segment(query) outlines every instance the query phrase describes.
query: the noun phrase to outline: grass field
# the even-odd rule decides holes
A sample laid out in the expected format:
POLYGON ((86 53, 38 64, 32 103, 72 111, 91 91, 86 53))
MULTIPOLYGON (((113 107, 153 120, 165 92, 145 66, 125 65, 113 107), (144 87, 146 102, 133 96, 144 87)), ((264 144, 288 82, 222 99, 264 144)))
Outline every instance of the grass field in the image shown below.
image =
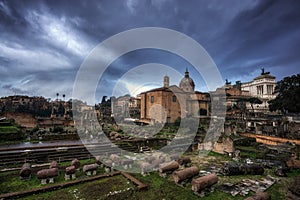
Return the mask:
MULTIPOLYGON (((153 172, 148 176, 143 176, 139 174, 131 174, 136 178, 148 186, 148 189, 144 191, 137 191, 136 186, 121 175, 111 177, 93 181, 86 183, 82 183, 72 186, 56 190, 28 196, 21 198, 24 199, 143 199, 147 200, 170 199, 176 199, 180 200, 187 199, 198 199, 201 198, 192 192, 190 182, 189 182, 182 186, 175 184, 171 175, 170 175, 165 178, 159 176, 158 172, 153 172), (115 195, 108 195, 113 193, 115 195)), ((4 193, 29 189, 39 187, 43 187, 34 174, 30 181, 19 181, 18 171, 10 172, 0 173, 0 193, 4 193)), ((250 176, 219 176, 219 182, 214 187, 214 192, 205 194, 207 195, 201 199, 206 200, 212 200, 219 199, 226 200, 237 199, 235 200, 245 199, 245 197, 238 195, 234 197, 219 190, 218 186, 225 182, 235 183, 239 182, 243 179, 257 179, 262 178, 268 175, 275 177, 273 169, 266 169, 264 175, 250 176)), ((287 187, 300 172, 297 170, 292 170, 288 175, 288 177, 281 177, 279 181, 272 186, 267 190, 271 195, 272 199, 281 200, 286 199, 286 195, 287 187)), ((204 162, 218 163, 228 160, 228 157, 215 153, 209 153, 208 156, 204 162)), ((65 182, 64 177, 64 173, 60 173, 59 177, 54 178, 56 183, 65 182)), ((81 171, 76 174, 79 179, 87 177, 81 171)), ((193 157, 192 161, 194 164, 197 159, 196 154, 188 154, 193 157)), ((82 164, 95 162, 91 159, 82 161, 82 164)), ((98 174, 104 173, 104 169, 99 167, 98 174)), ((62 166, 69 166, 69 162, 59 164, 62 166)))

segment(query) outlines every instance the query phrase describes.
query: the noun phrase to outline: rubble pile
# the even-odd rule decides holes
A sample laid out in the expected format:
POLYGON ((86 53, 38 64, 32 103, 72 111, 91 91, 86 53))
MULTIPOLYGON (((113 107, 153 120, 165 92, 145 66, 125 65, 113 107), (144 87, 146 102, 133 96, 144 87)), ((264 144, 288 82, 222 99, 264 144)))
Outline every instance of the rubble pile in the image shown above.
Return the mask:
POLYGON ((274 183, 279 180, 271 176, 265 176, 267 177, 258 180, 244 179, 240 182, 236 184, 226 183, 223 184, 219 186, 219 190, 223 191, 223 192, 231 194, 233 196, 240 195, 244 196, 248 195, 250 191, 255 192, 260 191, 264 191, 274 184, 274 183))
POLYGON ((245 174, 252 175, 261 175, 264 173, 264 169, 261 165, 257 164, 250 164, 230 163, 226 163, 224 166, 223 170, 225 175, 231 176, 234 175, 247 175, 245 174))

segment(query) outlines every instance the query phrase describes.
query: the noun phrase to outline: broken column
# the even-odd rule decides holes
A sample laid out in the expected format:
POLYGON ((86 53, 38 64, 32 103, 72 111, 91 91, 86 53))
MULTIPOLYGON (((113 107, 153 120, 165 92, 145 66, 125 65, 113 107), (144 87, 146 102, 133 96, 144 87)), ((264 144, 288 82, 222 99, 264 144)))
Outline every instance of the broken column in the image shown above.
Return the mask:
POLYGON ((173 174, 173 178, 176 183, 179 183, 187 179, 197 175, 199 174, 199 169, 195 166, 193 166, 179 171, 175 171, 173 174))
POLYGON ((96 175, 98 166, 99 165, 95 163, 95 164, 84 165, 83 168, 83 172, 84 172, 88 175, 96 175))
POLYGON ((65 180, 74 179, 76 178, 76 174, 75 174, 77 170, 76 170, 75 166, 72 165, 68 167, 64 170, 66 170, 65 175, 65 180))
POLYGON ((179 166, 180 165, 182 165, 186 167, 187 166, 191 163, 191 159, 188 157, 182 157, 178 159, 179 166))
POLYGON ((133 160, 129 159, 122 159, 121 164, 122 165, 124 169, 126 169, 130 168, 131 169, 132 168, 133 160))
POLYGON ((179 165, 177 161, 172 161, 170 162, 161 164, 159 168, 159 172, 161 176, 163 176, 167 173, 171 173, 180 167, 179 166, 179 165))
POLYGON ((214 174, 210 174, 196 179, 193 179, 191 183, 192 185, 192 190, 195 192, 197 192, 213 185, 217 183, 218 181, 218 176, 214 174))
POLYGON ((24 163, 20 171, 19 176, 20 174, 20 179, 23 180, 30 180, 32 171, 31 169, 31 165, 28 163, 24 163))
POLYGON ((38 179, 41 179, 41 184, 47 184, 47 182, 52 183, 54 183, 54 177, 58 176, 58 169, 56 168, 52 168, 50 169, 44 169, 37 172, 37 175, 38 179))
POLYGON ((81 165, 80 161, 76 158, 72 160, 71 165, 75 167, 77 171, 78 170, 79 170, 81 165))

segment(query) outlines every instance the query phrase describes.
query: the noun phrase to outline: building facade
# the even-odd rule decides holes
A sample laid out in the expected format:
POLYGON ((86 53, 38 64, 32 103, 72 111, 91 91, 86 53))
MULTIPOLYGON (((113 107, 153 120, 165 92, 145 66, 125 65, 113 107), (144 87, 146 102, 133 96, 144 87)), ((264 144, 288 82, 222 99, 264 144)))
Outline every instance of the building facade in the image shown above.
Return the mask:
POLYGON ((140 94, 141 100, 141 114, 140 121, 153 124, 156 123, 174 123, 178 119, 187 117, 199 117, 201 113, 207 115, 209 114, 209 107, 210 99, 208 93, 194 92, 195 85, 193 79, 189 77, 189 73, 187 69, 185 74, 179 83, 179 87, 175 85, 169 86, 169 77, 165 76, 163 80, 163 87, 154 89, 144 92, 140 94))
MULTIPOLYGON (((255 97, 261 100, 263 104, 253 104, 254 112, 261 112, 265 113, 269 112, 269 106, 268 101, 276 98, 276 94, 274 94, 274 90, 276 85, 275 77, 270 75, 270 72, 265 72, 263 68, 261 74, 253 79, 253 81, 241 84, 241 90, 247 92, 248 92, 251 97, 255 97)), ((247 109, 251 109, 251 107, 250 103, 246 103, 247 109)))

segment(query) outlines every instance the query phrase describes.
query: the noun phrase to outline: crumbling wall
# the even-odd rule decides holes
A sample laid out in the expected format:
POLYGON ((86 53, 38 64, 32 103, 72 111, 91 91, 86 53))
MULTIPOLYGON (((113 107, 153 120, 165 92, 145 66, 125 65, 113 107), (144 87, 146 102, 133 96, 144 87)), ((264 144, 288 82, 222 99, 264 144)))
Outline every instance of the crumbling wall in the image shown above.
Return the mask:
POLYGON ((235 151, 234 144, 233 140, 229 137, 221 137, 219 141, 214 144, 213 151, 221 154, 225 154, 227 152, 233 152, 235 151))
POLYGON ((31 114, 21 113, 7 113, 6 116, 6 118, 10 118, 14 119, 16 123, 24 127, 29 128, 34 128, 37 124, 37 119, 34 118, 31 114))

